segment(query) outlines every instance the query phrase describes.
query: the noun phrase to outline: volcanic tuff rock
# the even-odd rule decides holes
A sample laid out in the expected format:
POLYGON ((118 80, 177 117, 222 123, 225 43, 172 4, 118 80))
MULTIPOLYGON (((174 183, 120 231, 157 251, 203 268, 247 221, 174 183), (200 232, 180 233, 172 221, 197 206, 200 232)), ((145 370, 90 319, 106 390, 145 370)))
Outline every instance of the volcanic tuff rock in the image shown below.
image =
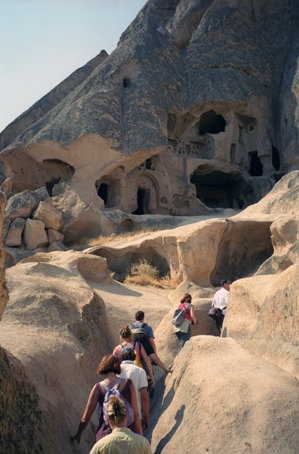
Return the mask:
MULTIPOLYGON (((255 0, 251 2, 212 0, 149 0, 123 35, 111 56, 101 55, 80 70, 80 78, 71 76, 7 127, 0 136, 6 179, 4 186, 8 196, 23 190, 46 186, 50 196, 55 192, 61 199, 78 198, 78 213, 87 212, 91 222, 87 233, 96 235, 107 227, 100 213, 112 208, 135 214, 166 214, 175 215, 206 214, 218 208, 243 208, 264 196, 282 175, 298 166, 298 73, 296 63, 299 47, 298 28, 299 4, 294 0, 255 0)), ((70 237, 74 240, 82 235, 83 223, 74 223, 70 237)), ((72 210, 65 208, 67 217, 72 218, 72 210)))
MULTIPOLYGON (((1 415, 0 435, 7 452, 12 454, 33 452, 35 453, 74 452, 69 437, 79 421, 90 390, 96 379, 95 370, 101 356, 112 348, 103 300, 95 294, 85 279, 98 282, 111 282, 104 258, 90 256, 77 252, 64 252, 40 253, 9 269, 6 273, 9 291, 10 300, 0 325, 0 344, 9 354, 0 349, 0 359, 1 375, 4 386, 0 392, 1 409, 6 413, 1 415)), ((93 441, 94 425, 86 431, 81 450, 87 453, 93 441)))
POLYGON ((174 371, 167 380, 165 390, 156 410, 159 414, 159 423, 154 427, 151 440, 154 453, 161 454, 195 452, 199 454, 209 453, 214 454, 221 452, 225 453, 242 454, 253 452, 257 454, 295 454, 299 441, 296 428, 298 417, 298 384, 296 379, 276 366, 260 359, 246 351, 234 340, 208 336, 196 336, 189 341, 174 362, 174 371))

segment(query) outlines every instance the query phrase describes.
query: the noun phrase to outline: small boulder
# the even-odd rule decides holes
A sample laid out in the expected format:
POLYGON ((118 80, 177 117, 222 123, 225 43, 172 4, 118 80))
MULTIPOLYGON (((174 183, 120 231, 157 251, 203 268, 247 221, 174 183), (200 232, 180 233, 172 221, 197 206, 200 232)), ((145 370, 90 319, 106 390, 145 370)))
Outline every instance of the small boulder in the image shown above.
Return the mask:
POLYGON ((37 209, 34 214, 34 219, 40 220, 44 222, 46 228, 50 229, 59 230, 63 225, 63 221, 62 212, 57 209, 53 206, 51 202, 49 202, 41 201, 39 204, 37 209))
POLYGON ((49 244, 51 244, 55 242, 62 242, 64 237, 64 235, 56 230, 52 229, 48 229, 48 240, 49 244))
POLYGON ((61 241, 54 241, 56 242, 51 243, 48 249, 48 252, 57 251, 66 251, 67 249, 63 242, 61 241))
POLYGON ((5 245, 11 247, 17 247, 21 246, 22 240, 22 236, 25 225, 25 220, 22 218, 15 218, 10 225, 5 241, 5 245))
POLYGON ((17 218, 26 218, 30 217, 32 213, 37 206, 38 202, 38 199, 36 195, 33 191, 26 190, 16 194, 9 198, 7 202, 5 210, 5 214, 8 219, 13 220, 17 218))
POLYGON ((48 244, 48 239, 47 234, 45 230, 45 225, 43 221, 37 220, 27 219, 24 232, 24 239, 26 248, 32 250, 42 247, 48 244))

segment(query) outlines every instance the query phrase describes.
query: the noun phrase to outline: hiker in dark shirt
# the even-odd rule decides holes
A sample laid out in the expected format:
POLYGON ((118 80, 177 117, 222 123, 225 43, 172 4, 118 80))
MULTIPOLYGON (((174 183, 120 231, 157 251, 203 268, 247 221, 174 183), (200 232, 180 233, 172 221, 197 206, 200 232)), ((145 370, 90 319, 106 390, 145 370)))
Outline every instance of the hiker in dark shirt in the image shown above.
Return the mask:
POLYGON ((133 334, 134 339, 142 344, 147 354, 150 358, 152 362, 158 366, 164 371, 166 375, 172 371, 168 368, 165 365, 161 360, 157 354, 156 349, 156 345, 155 343, 153 330, 151 326, 144 322, 145 315, 143 311, 137 311, 135 315, 135 322, 131 326, 131 330, 133 334))

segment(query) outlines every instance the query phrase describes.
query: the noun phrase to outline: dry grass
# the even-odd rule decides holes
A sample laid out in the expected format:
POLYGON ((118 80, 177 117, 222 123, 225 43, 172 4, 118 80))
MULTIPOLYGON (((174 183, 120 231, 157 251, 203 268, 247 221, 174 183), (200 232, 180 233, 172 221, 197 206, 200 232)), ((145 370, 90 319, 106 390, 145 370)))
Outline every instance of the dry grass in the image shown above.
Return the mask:
POLYGON ((169 275, 161 277, 159 271, 156 267, 152 265, 144 259, 136 263, 131 266, 124 283, 140 285, 144 286, 149 285, 154 286, 160 288, 170 289, 175 288, 175 283, 170 279, 169 275))
POLYGON ((95 238, 91 238, 83 237, 76 241, 77 242, 71 246, 75 249, 79 249, 96 246, 101 246, 110 243, 121 241, 151 233, 157 231, 164 230, 170 227, 162 223, 151 226, 143 226, 137 227, 133 230, 120 233, 116 234, 106 235, 108 236, 101 235, 95 238))

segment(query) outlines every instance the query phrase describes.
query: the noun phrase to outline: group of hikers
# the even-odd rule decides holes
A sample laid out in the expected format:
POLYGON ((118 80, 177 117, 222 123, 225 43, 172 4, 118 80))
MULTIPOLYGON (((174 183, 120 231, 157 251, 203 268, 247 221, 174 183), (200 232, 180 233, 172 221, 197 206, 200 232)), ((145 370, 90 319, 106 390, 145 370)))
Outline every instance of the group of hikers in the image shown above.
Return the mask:
MULTIPOLYGON (((99 422, 96 434, 96 442, 89 454, 146 454, 151 453, 150 443, 142 434, 150 427, 150 407, 149 398, 154 396, 155 380, 153 372, 153 365, 160 367, 166 375, 172 372, 171 367, 167 367, 158 356, 152 327, 144 322, 145 316, 144 311, 137 311, 135 315, 135 322, 130 326, 126 325, 120 331, 120 344, 115 347, 112 353, 104 356, 98 366, 96 372, 98 376, 104 376, 103 380, 95 384, 91 391, 83 414, 76 433, 71 439, 73 442, 80 443, 82 433, 87 426, 97 406, 99 406, 99 422)), ((190 294, 184 294, 177 309, 182 319, 173 329, 179 341, 178 353, 191 336, 191 324, 197 324, 198 322, 190 294)), ((221 289, 215 294, 212 304, 212 308, 218 308, 223 316, 220 322, 216 320, 217 328, 220 333, 228 297, 230 281, 224 279, 221 289)))
POLYGON ((167 374, 173 371, 162 362, 157 353, 153 330, 151 326, 144 322, 145 315, 143 311, 137 311, 135 315, 135 322, 130 326, 126 325, 120 331, 120 344, 115 347, 112 353, 104 356, 97 368, 97 375, 106 377, 92 388, 82 417, 75 435, 70 438, 79 444, 82 433, 88 424, 98 404, 99 406, 99 423, 96 435, 96 443, 92 449, 91 454, 108 453, 151 453, 149 442, 141 435, 150 427, 149 408, 150 410, 149 397, 153 397, 155 388, 155 381, 153 371, 153 364, 159 367, 167 374))

